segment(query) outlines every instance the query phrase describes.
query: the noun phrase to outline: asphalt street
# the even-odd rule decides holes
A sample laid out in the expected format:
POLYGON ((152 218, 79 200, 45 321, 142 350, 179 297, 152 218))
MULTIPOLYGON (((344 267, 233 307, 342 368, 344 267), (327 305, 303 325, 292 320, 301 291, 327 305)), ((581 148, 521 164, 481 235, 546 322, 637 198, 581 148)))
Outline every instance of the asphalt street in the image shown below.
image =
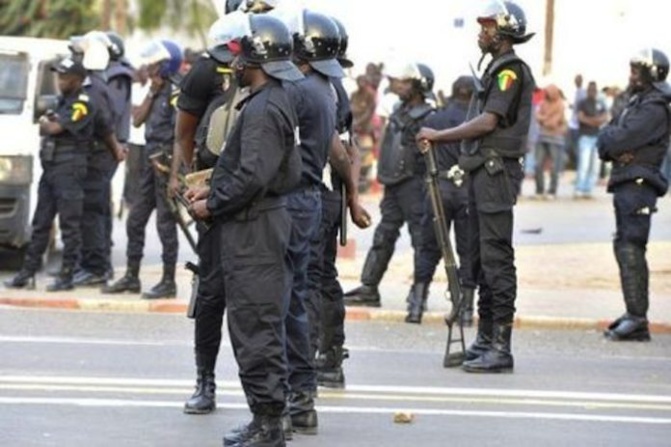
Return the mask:
MULTIPOLYGON (((618 344, 605 342, 596 331, 516 330, 513 338, 516 366, 514 374, 494 375, 473 375, 441 366, 446 331, 440 325, 416 326, 385 322, 348 322, 347 331, 351 358, 346 361, 347 389, 342 391, 319 389, 320 434, 312 437, 297 436, 290 446, 491 446, 660 446, 667 445, 671 432, 671 335, 658 335, 649 343, 618 344), (400 410, 414 414, 413 423, 395 424, 392 415, 400 410)), ((224 432, 249 418, 227 338, 218 365, 218 411, 207 416, 186 416, 181 407, 193 388, 192 322, 179 315, 70 312, 3 308, 0 314, 0 342, 3 348, 0 364, 0 446, 219 446, 224 432)))

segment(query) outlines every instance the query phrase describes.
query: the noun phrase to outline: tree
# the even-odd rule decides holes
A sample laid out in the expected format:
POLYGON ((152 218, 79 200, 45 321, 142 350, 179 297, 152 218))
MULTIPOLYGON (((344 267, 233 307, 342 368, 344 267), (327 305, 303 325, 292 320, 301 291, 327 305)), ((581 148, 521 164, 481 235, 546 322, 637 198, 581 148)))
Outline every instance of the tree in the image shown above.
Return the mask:
POLYGON ((96 27, 100 24, 95 10, 96 0, 0 0, 0 35, 8 35, 42 37, 65 39, 73 35, 82 34, 96 27))
POLYGON ((139 16, 137 21, 137 25, 140 29, 149 30, 154 30, 164 25, 174 30, 183 30, 192 35, 196 34, 205 46, 206 40, 206 29, 216 20, 218 16, 211 0, 138 0, 139 10, 139 16))

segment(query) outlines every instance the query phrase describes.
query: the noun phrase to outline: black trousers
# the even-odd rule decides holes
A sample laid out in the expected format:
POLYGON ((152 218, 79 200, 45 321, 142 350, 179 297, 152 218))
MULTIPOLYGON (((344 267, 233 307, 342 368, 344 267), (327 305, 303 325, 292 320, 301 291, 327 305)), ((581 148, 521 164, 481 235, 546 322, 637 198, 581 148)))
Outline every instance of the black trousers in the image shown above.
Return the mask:
POLYGON ((291 219, 285 208, 276 208, 260 212, 249 220, 230 220, 220 225, 220 241, 221 267, 223 272, 229 333, 235 357, 239 367, 239 377, 252 413, 279 416, 284 409, 287 380, 287 367, 285 351, 284 300, 291 288, 291 269, 286 255, 291 229, 291 219))
POLYGON ((387 268, 394 251, 396 242, 400 234, 401 227, 407 222, 414 254, 414 262, 415 272, 418 264, 422 230, 421 223, 423 213, 424 195, 424 187, 423 180, 419 175, 396 185, 385 186, 382 200, 380 204, 381 216, 381 221, 376 227, 373 239, 373 244, 368 253, 361 278, 362 284, 377 286, 380 282, 387 268))
POLYGON ((83 215, 81 223, 82 247, 81 267, 85 270, 98 275, 104 274, 110 264, 112 219, 111 200, 111 181, 117 168, 118 163, 106 149, 96 149, 89 156, 87 174, 84 183, 84 202, 83 215))
POLYGON ((62 270, 73 270, 78 262, 81 246, 81 224, 84 194, 83 186, 86 175, 86 169, 85 155, 73 155, 66 160, 58 160, 42 163, 43 171, 39 182, 37 203, 32 222, 32 237, 28 247, 24 264, 24 269, 32 273, 36 272, 40 266, 41 258, 48 246, 52 228, 55 217, 59 215, 59 225, 63 243, 62 270))
MULTIPOLYGON (((472 273, 469 244, 471 240, 468 218, 468 181, 457 188, 452 181, 443 178, 439 182, 440 195, 445 213, 444 217, 448 232, 454 223, 456 250, 459 260, 459 277, 462 287, 472 288, 476 286, 472 273)), ((415 278, 418 283, 431 283, 436 269, 442 257, 441 249, 437 241, 434 223, 434 214, 430 198, 428 194, 424 197, 424 214, 422 220, 422 239, 420 253, 415 278)))
POLYGON ((310 260, 308 268, 309 286, 308 299, 306 303, 310 330, 310 343, 313 354, 319 351, 324 352, 335 346, 343 346, 345 337, 344 332, 345 308, 343 300, 343 291, 338 280, 338 274, 336 263, 338 240, 338 233, 340 228, 341 194, 336 191, 322 190, 322 213, 319 227, 311 244, 310 260))
POLYGON ((199 281, 196 304, 194 344, 198 367, 214 370, 221 343, 223 318, 226 306, 225 285, 221 262, 220 241, 221 230, 216 222, 207 230, 199 232, 198 248, 199 264, 199 281))
POLYGON ((162 248, 162 260, 164 265, 171 266, 176 266, 178 254, 178 242, 176 222, 166 199, 165 193, 167 184, 165 179, 157 174, 149 159, 150 155, 160 151, 159 147, 147 145, 145 149, 141 178, 139 186, 139 195, 135 200, 128 217, 126 226, 128 239, 127 256, 128 260, 140 260, 143 256, 143 252, 145 241, 145 229, 152 212, 156 209, 156 225, 162 248))
POLYGON ((517 289, 516 267, 514 261, 514 249, 512 244, 513 232, 513 208, 516 202, 517 193, 523 179, 523 171, 521 163, 516 159, 504 159, 503 170, 491 175, 483 165, 470 173, 469 202, 469 225, 473 239, 470 245, 472 249, 471 257, 473 272, 472 277, 476 278, 479 288, 478 312, 481 319, 494 321, 499 324, 511 324, 514 318, 517 289))

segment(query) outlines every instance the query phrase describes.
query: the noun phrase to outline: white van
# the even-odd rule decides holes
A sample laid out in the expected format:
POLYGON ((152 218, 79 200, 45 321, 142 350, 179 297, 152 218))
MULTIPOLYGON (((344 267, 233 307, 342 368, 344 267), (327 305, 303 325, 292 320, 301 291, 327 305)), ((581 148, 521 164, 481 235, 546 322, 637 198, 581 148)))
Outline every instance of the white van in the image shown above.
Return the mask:
POLYGON ((68 41, 36 38, 0 36, 0 248, 9 248, 20 253, 30 239, 31 219, 36 203, 37 185, 41 171, 39 160, 39 135, 37 119, 47 108, 53 107, 57 92, 57 78, 50 70, 50 64, 55 60, 69 54, 68 41))

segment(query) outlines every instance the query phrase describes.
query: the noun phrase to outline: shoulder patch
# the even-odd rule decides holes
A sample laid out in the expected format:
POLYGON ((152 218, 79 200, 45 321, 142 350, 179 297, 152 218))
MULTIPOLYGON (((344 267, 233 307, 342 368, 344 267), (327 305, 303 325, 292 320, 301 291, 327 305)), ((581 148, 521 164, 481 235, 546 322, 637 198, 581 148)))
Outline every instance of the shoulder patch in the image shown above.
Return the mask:
POLYGON ((234 71, 230 68, 225 66, 220 66, 222 65, 218 66, 217 65, 216 71, 217 73, 222 74, 232 74, 233 72, 234 71))
POLYGON ((82 102, 75 102, 72 107, 72 112, 71 119, 73 122, 77 122, 84 118, 88 113, 88 109, 87 105, 82 102))
POLYGON ((518 78, 516 73, 510 69, 503 69, 497 76, 497 83, 500 91, 505 91, 509 89, 515 82, 518 78))

